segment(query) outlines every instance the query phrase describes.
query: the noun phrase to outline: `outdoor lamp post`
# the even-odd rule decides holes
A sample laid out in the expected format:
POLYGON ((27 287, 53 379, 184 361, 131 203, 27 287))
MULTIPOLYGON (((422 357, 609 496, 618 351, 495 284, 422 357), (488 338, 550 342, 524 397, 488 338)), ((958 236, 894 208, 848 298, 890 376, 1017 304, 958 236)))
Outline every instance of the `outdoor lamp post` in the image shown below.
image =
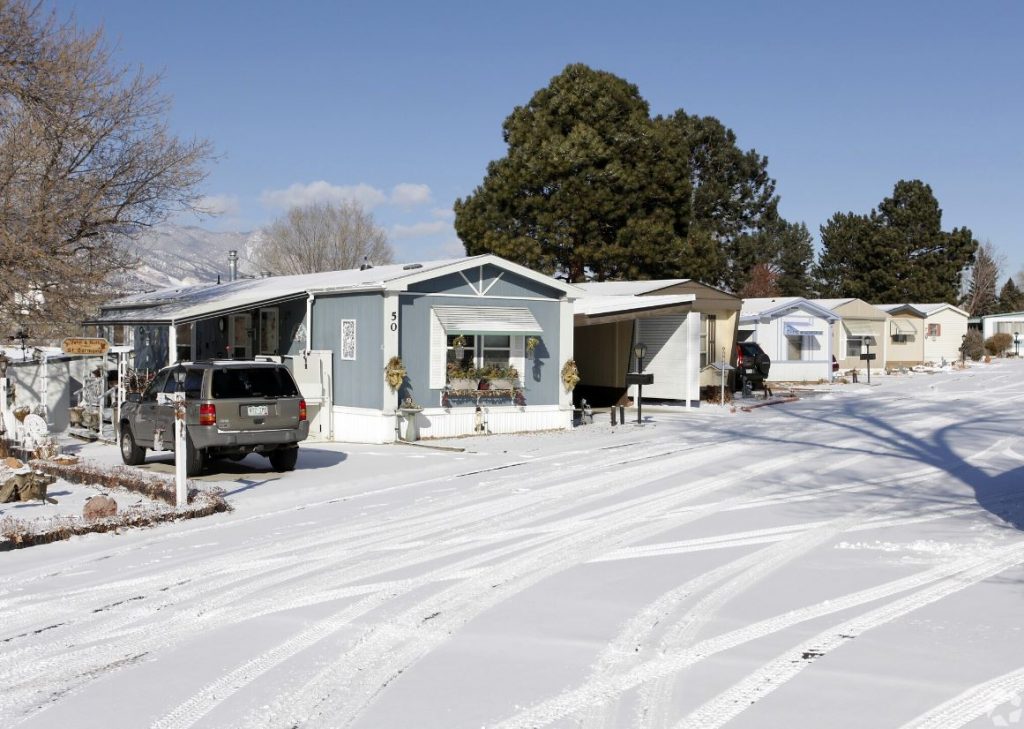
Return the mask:
POLYGON ((1014 336, 1015 356, 1019 357, 1020 336, 1019 332, 1014 332, 1014 336))
MULTIPOLYGON (((646 352, 646 345, 638 341, 634 347, 633 351, 637 361, 637 370, 638 374, 642 374, 643 370, 643 362, 646 352)), ((642 381, 636 386, 638 387, 637 398, 637 407, 638 411, 637 420, 638 425, 642 423, 642 381)))

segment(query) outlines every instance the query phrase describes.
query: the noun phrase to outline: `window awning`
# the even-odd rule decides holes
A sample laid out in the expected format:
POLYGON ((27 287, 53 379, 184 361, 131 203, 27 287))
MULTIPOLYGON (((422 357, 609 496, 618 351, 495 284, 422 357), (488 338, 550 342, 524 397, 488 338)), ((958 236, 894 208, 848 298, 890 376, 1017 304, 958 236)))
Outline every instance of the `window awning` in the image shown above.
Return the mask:
POLYGON ((891 333, 897 335, 913 335, 917 333, 917 330, 913 323, 907 320, 893 318, 891 321, 891 333))
POLYGON ((844 320, 843 325, 847 332, 849 338, 873 338, 878 335, 870 323, 865 321, 848 321, 844 320))
POLYGON ((434 306, 433 310, 446 334, 452 335, 459 334, 543 335, 542 329, 531 311, 524 307, 480 307, 434 306))
POLYGON ((784 332, 786 336, 817 336, 823 334, 822 330, 811 329, 809 325, 785 323, 784 328, 784 332))

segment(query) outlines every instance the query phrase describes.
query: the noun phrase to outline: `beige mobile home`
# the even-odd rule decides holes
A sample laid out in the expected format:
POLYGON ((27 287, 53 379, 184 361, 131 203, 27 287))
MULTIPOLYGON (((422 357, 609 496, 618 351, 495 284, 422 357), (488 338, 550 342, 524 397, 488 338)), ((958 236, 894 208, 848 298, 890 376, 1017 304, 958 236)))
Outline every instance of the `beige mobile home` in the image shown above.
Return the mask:
POLYGON ((889 366, 911 366, 919 364, 929 364, 940 365, 960 359, 963 339, 967 332, 969 313, 945 302, 928 304, 897 304, 879 305, 879 308, 889 313, 890 318, 889 366))
POLYGON ((888 345, 889 313, 858 298, 845 299, 816 299, 812 301, 832 311, 841 317, 841 325, 833 327, 833 348, 840 370, 866 369, 868 362, 861 359, 861 355, 866 353, 875 354, 875 359, 870 361, 871 370, 883 370, 886 366, 888 345))

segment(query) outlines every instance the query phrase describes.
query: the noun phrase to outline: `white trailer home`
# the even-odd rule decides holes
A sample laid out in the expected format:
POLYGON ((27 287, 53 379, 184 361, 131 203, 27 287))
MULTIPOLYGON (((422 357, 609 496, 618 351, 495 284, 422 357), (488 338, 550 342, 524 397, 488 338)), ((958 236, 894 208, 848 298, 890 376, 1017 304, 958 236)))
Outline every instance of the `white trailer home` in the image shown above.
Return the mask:
POLYGON ((840 317, 830 309, 800 297, 744 298, 739 320, 739 341, 756 341, 771 359, 770 381, 813 382, 832 379, 834 327, 839 325, 840 317))

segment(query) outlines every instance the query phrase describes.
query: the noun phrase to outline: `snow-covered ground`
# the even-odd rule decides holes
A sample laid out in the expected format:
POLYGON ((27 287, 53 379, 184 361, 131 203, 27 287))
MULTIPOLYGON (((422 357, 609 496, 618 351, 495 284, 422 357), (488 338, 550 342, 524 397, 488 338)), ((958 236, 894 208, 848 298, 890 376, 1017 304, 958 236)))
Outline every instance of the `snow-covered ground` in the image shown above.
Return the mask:
MULTIPOLYGON (((220 475, 234 512, 117 535, 103 534, 0 554, 0 727, 396 727, 896 727, 1023 726, 1024 664, 1024 361, 1002 361, 959 372, 876 378, 873 385, 841 386, 801 402, 750 410, 645 408, 646 426, 597 424, 566 433, 460 439, 464 453, 406 446, 306 446, 295 474, 274 474, 254 455, 220 475)), ((82 455, 115 461, 113 447, 88 446, 82 455)))

